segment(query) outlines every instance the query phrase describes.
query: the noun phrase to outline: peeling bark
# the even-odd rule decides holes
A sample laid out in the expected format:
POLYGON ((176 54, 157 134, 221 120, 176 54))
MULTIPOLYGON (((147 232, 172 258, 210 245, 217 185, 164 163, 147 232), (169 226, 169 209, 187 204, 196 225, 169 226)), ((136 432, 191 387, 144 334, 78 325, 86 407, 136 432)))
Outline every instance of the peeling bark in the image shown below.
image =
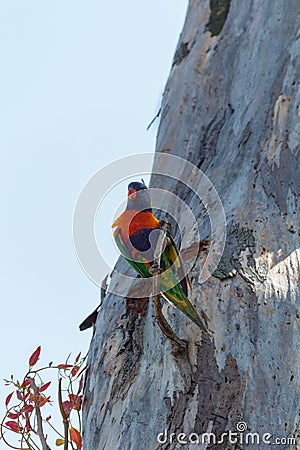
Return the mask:
MULTIPOLYGON (((299 151, 300 133, 300 4, 298 0, 247 1, 215 2, 207 0, 191 0, 163 99, 160 126, 157 139, 157 151, 184 157, 205 172, 216 188, 223 202, 227 220, 227 239, 224 254, 214 275, 202 285, 197 282, 205 251, 201 252, 190 274, 193 290, 191 299, 207 321, 214 337, 211 341, 179 312, 165 304, 164 313, 177 334, 188 343, 188 351, 176 356, 172 355, 170 344, 161 333, 156 323, 152 303, 147 295, 137 302, 133 301, 135 294, 124 287, 124 298, 107 294, 99 312, 89 352, 89 367, 85 388, 84 415, 84 448, 96 450, 205 448, 214 449, 294 449, 300 447, 290 442, 273 445, 276 438, 299 438, 300 383, 299 356, 299 298, 300 248, 299 231, 300 155, 299 151), (175 439, 178 434, 213 432, 219 438, 228 430, 236 431, 236 423, 245 420, 251 433, 272 433, 272 445, 231 443, 227 440, 221 444, 181 444, 175 439), (213 6, 222 8, 218 25, 212 23, 213 6), (156 437, 167 429, 168 441, 160 444, 156 437)), ((201 239, 210 241, 210 228, 203 204, 184 186, 172 179, 156 175, 152 179, 152 186, 174 192, 186 202, 200 222, 201 239)), ((188 239, 184 244, 185 259, 189 259, 197 236, 179 214, 188 239)), ((118 261, 118 268, 124 272, 131 270, 124 261, 118 261)), ((117 275, 113 275, 111 285, 118 284, 117 275)))

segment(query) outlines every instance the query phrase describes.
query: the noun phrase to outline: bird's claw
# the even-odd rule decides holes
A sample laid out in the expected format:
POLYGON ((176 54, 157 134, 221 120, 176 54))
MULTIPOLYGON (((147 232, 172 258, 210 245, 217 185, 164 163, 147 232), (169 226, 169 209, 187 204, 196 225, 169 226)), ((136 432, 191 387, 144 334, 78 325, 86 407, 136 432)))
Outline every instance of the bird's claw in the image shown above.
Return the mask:
POLYGON ((160 268, 158 263, 156 262, 154 262, 150 268, 149 270, 151 274, 159 274, 160 272, 160 268))

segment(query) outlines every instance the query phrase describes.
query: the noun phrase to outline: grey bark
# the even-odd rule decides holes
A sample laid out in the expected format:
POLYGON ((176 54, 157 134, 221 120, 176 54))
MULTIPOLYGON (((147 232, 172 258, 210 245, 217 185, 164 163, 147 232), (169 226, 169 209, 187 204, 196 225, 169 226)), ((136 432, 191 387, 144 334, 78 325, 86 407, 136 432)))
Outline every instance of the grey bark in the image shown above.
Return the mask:
MULTIPOLYGON (((135 294, 124 290, 124 298, 107 295, 100 310, 89 352, 89 368, 86 383, 83 415, 85 448, 96 450, 175 448, 250 449, 294 449, 300 447, 291 443, 274 444, 275 438, 299 437, 300 370, 299 361, 299 277, 300 105, 300 0, 218 0, 191 0, 163 99, 160 125, 157 140, 157 152, 166 152, 186 158, 204 171, 219 192, 227 217, 227 240, 223 257, 213 277, 200 286, 196 279, 201 262, 201 255, 192 274, 192 301, 207 317, 215 338, 211 341, 179 313, 165 305, 164 310, 179 336, 188 342, 188 352, 180 356, 172 356, 170 344, 161 333, 155 321, 152 304, 147 297, 138 303, 130 300, 135 294), (249 431, 272 434, 271 445, 231 443, 205 445, 181 444, 176 441, 158 444, 157 435, 167 429, 167 434, 213 432, 218 436, 230 429, 235 432, 238 421, 246 421, 249 431)), ((192 209, 201 226, 201 238, 210 239, 209 226, 205 217, 203 205, 174 179, 155 177, 152 184, 180 195, 192 209)), ((119 261, 118 266, 126 271, 125 262, 119 261)), ((112 283, 117 283, 117 276, 113 276, 112 283)))

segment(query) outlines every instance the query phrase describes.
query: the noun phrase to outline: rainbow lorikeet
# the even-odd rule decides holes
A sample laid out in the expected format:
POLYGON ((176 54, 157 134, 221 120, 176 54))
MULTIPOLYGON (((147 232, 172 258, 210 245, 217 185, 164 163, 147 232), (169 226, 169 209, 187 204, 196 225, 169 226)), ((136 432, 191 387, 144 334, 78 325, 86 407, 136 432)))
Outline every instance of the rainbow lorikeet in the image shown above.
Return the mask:
MULTIPOLYGON (((140 182, 131 182, 128 186, 128 197, 126 209, 115 221, 112 225, 115 229, 114 234, 114 238, 118 248, 122 255, 141 277, 151 278, 151 266, 153 262, 153 251, 151 256, 151 247, 154 252, 153 245, 153 238, 150 236, 153 231, 160 228, 160 222, 154 215, 152 211, 150 195, 149 190, 145 184, 140 182)), ((165 245, 160 258, 160 267, 162 271, 160 278, 160 287, 162 297, 169 301, 178 308, 190 319, 206 332, 206 328, 202 322, 197 311, 188 299, 187 286, 187 280, 184 275, 182 262, 175 244, 170 234, 167 232, 165 245), (165 277, 163 272, 170 268, 172 268, 165 277)), ((156 236, 159 234, 155 232, 156 236)))

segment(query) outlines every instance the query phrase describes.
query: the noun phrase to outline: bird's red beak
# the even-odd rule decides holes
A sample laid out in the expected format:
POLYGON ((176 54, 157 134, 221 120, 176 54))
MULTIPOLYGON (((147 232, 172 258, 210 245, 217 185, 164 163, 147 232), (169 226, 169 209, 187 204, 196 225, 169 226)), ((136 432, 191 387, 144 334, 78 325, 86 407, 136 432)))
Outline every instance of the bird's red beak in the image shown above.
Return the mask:
POLYGON ((137 191, 135 189, 131 188, 128 191, 128 196, 131 200, 135 200, 136 199, 137 191))

